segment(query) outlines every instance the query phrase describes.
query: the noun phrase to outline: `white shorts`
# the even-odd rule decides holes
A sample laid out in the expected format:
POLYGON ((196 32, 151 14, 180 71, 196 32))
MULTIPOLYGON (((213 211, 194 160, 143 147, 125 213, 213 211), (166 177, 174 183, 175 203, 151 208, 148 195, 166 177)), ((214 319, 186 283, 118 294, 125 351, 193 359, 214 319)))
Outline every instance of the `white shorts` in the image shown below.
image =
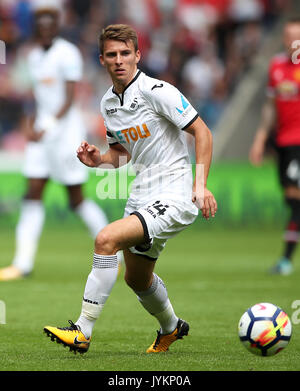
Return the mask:
POLYGON ((134 214, 139 218, 144 228, 145 240, 145 244, 135 246, 130 248, 130 252, 145 256, 155 261, 165 246, 168 239, 173 237, 178 233, 194 222, 194 221, 198 215, 198 209, 192 202, 188 203, 186 202, 168 199, 161 196, 156 196, 151 202, 147 202, 142 206, 137 205, 130 197, 125 208, 124 217, 134 214))
POLYGON ((86 136, 83 127, 77 125, 73 126, 69 123, 67 127, 63 127, 56 139, 46 142, 42 140, 38 142, 28 142, 25 151, 25 160, 23 168, 23 173, 26 178, 50 178, 60 183, 68 186, 69 185, 83 184, 88 178, 88 174, 87 167, 82 164, 78 159, 76 153, 77 148, 85 137, 86 136))

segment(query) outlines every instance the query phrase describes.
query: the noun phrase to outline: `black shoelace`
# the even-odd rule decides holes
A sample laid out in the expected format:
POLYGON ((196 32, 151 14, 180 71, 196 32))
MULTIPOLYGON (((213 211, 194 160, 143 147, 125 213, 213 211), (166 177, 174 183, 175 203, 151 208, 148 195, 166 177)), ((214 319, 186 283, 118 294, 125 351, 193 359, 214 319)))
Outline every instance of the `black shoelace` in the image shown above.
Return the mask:
POLYGON ((157 332, 157 336, 153 346, 153 349, 156 349, 160 341, 161 335, 162 335, 158 329, 157 332))
POLYGON ((71 326, 60 328, 59 329, 63 330, 67 330, 71 331, 75 330, 79 330, 77 326, 71 321, 73 320, 68 320, 68 321, 70 325, 71 326))

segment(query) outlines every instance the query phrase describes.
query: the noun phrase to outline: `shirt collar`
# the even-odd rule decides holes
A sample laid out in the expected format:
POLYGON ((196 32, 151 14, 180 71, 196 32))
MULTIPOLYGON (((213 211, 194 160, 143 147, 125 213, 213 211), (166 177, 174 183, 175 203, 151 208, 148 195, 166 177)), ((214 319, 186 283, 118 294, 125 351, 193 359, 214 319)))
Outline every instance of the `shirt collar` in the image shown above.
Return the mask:
POLYGON ((114 90, 114 86, 112 86, 112 90, 111 88, 112 93, 118 96, 121 102, 121 104, 123 104, 124 96, 125 91, 137 80, 141 73, 141 70, 137 69, 137 72, 136 72, 134 77, 127 85, 122 93, 123 94, 119 94, 114 90))

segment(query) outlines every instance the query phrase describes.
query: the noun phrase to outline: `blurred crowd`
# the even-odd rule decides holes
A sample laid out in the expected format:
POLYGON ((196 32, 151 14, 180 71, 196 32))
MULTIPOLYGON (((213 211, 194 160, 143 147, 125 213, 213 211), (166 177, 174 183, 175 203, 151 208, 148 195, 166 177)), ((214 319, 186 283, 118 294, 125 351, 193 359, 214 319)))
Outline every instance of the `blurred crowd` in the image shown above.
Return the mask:
MULTIPOLYGON (((111 83, 99 63, 97 38, 102 28, 111 23, 128 23, 135 27, 139 35, 139 43, 142 54, 140 68, 151 76, 170 82, 178 87, 190 100, 208 125, 213 131, 231 95, 240 79, 250 66, 253 59, 260 47, 267 32, 278 18, 289 6, 289 0, 64 0, 58 2, 61 8, 61 36, 76 44, 81 50, 84 60, 84 77, 77 90, 77 101, 82 108, 91 139, 104 139, 105 131, 99 111, 100 99, 111 83)), ((9 150, 18 150, 23 148, 24 142, 20 133, 24 104, 28 96, 30 84, 26 73, 25 58, 32 39, 34 0, 0 0, 0 40, 4 41, 6 46, 6 64, 0 64, 0 147, 9 150)))

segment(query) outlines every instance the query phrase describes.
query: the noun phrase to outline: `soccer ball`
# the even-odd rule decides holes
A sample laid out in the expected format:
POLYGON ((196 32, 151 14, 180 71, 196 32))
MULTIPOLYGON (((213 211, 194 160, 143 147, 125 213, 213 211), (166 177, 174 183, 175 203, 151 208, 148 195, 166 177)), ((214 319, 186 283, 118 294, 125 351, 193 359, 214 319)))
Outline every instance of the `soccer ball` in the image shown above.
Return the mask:
POLYGON ((271 356, 276 354, 288 345, 292 332, 292 327, 288 316, 283 310, 275 305, 268 303, 259 303, 249 308, 241 317, 238 326, 238 332, 240 340, 247 350, 255 354, 262 356, 271 356))

